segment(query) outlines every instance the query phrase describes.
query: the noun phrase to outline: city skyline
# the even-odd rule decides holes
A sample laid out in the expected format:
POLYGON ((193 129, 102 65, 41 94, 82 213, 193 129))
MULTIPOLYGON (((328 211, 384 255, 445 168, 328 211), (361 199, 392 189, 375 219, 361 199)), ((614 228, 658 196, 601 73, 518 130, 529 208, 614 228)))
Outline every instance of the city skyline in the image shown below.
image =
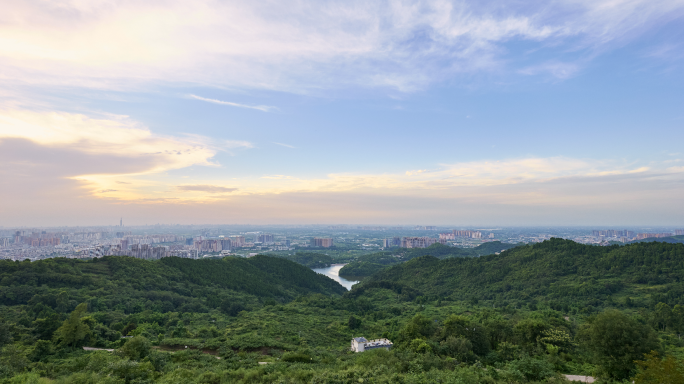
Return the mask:
POLYGON ((396 224, 533 226, 684 226, 684 181, 683 122, 684 4, 680 1, 561 1, 543 5, 434 1, 416 2, 300 2, 295 5, 165 1, 128 3, 30 2, 5 4, 6 16, 0 15, 0 179, 0 226, 116 225, 158 223, 211 224, 396 224))

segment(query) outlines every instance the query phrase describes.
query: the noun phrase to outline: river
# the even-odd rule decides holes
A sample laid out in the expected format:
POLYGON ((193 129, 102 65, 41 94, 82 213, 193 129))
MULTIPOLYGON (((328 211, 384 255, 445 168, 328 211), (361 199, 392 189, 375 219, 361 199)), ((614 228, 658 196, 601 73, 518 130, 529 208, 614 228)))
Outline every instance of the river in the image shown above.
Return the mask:
POLYGON ((343 286, 349 291, 353 285, 360 281, 351 281, 343 278, 339 276, 339 272, 342 267, 347 264, 333 264, 329 267, 323 268, 312 268, 312 270, 320 274, 326 275, 336 281, 343 286))

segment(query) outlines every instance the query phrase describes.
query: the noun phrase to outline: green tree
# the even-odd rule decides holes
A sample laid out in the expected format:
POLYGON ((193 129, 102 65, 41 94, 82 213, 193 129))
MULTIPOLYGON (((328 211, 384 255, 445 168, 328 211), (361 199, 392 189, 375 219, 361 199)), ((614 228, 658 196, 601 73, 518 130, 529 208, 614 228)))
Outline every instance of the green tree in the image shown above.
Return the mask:
POLYGON ((550 326, 545 321, 534 319, 524 319, 516 324, 514 328, 514 332, 518 340, 520 345, 531 351, 535 350, 540 338, 544 337, 550 326))
POLYGON ((681 336, 684 331, 684 306, 677 304, 672 310, 672 316, 671 314, 672 323, 672 327, 674 331, 678 336, 681 341, 681 336))
POLYGON ((57 296, 56 300, 57 306, 56 310, 59 312, 63 313, 67 311, 68 310, 69 298, 68 292, 65 290, 61 290, 57 296))
POLYGON ((12 340, 12 334, 10 328, 10 327, 7 323, 0 321, 0 347, 1 347, 5 344, 10 343, 12 340))
POLYGON ((429 318, 419 313, 414 316, 406 325, 401 332, 403 340, 412 340, 420 338, 423 339, 428 338, 434 334, 436 327, 434 322, 429 318))
POLYGON ((90 335, 90 329, 82 320, 83 315, 87 310, 87 303, 83 303, 78 305, 74 311, 70 315, 68 319, 64 321, 61 327, 55 331, 55 340, 61 344, 66 346, 75 347, 82 343, 90 335))
POLYGON ((656 305, 654 315, 654 321, 656 326, 664 331, 669 324, 670 326, 670 320, 672 315, 672 311, 670 307, 666 304, 661 302, 656 305))
POLYGON ((362 322, 362 320, 352 315, 349 318, 348 323, 349 324, 347 324, 350 329, 357 329, 361 326, 362 322))
POLYGON ((473 347, 471 341, 463 337, 459 337, 449 336, 447 339, 440 342, 440 348, 442 352, 452 357, 454 357, 460 360, 466 360, 472 353, 473 347))
POLYGON ((34 362, 42 361, 46 360, 48 356, 52 355, 54 352, 54 346, 50 341, 46 340, 38 340, 34 345, 32 350, 28 355, 29 359, 34 362))
POLYGON ((634 374, 636 367, 634 361, 642 357, 650 351, 659 349, 659 342, 652 328, 637 321, 617 310, 607 310, 598 315, 590 326, 585 330, 583 335, 587 348, 594 353, 596 362, 599 367, 599 374, 603 377, 618 380, 626 380, 634 374))
POLYGON ((554 368, 552 364, 545 360, 528 357, 521 358, 523 359, 513 361, 509 363, 509 367, 521 372, 527 380, 534 381, 541 381, 554 375, 554 368))
POLYGON ((470 319, 464 316, 451 315, 445 320, 442 332, 442 338, 446 340, 449 336, 465 338, 471 342, 473 352, 481 356, 485 355, 489 352, 490 347, 486 331, 484 326, 470 321, 470 319))
POLYGON ((149 355, 150 351, 150 343, 148 339, 143 336, 135 336, 127 341, 121 348, 121 352, 127 357, 132 360, 140 360, 144 358, 149 355))
POLYGON ((637 361, 636 363, 639 367, 639 371, 634 378, 634 384, 677 384, 684 383, 684 363, 675 359, 674 357, 669 356, 662 360, 658 358, 658 352, 652 351, 644 356, 647 358, 643 361, 637 361))

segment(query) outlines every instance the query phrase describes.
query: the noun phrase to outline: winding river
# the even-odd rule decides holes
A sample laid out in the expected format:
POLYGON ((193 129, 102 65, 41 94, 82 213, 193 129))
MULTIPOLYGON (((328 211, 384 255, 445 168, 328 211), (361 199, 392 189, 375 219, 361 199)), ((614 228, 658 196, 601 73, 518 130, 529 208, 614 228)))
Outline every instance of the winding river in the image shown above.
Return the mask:
POLYGON ((323 268, 312 268, 312 270, 320 274, 326 275, 336 281, 343 286, 349 290, 355 284, 359 281, 351 281, 343 278, 339 276, 339 272, 342 267, 347 264, 333 264, 329 267, 323 268))

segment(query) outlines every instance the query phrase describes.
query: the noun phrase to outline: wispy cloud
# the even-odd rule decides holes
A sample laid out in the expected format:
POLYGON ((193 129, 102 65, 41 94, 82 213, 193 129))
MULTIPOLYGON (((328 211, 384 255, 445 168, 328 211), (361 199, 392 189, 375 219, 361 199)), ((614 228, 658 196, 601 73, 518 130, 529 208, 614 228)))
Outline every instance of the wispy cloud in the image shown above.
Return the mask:
POLYGON ((226 193, 233 192, 238 190, 238 188, 234 188, 212 185, 183 185, 179 186, 176 186, 176 189, 180 191, 200 192, 215 193, 226 193))
POLYGON ((235 107, 251 109, 259 110, 265 112, 267 112, 278 109, 272 106, 258 105, 255 106, 237 103, 224 101, 213 99, 201 97, 196 95, 190 94, 189 97, 199 100, 211 103, 230 106, 235 107))
MULTIPOLYGON (((58 7, 46 7, 42 2, 18 1, 4 3, 4 13, 14 15, 0 22, 0 69, 5 84, 8 80, 24 84, 47 84, 120 89, 146 82, 163 82, 281 90, 299 92, 335 87, 384 87, 406 91, 412 91, 460 74, 487 71, 517 73, 520 68, 533 68, 542 64, 509 60, 520 53, 519 42, 532 49, 545 51, 543 60, 579 62, 635 39, 651 29, 683 17, 684 4, 677 0, 564 0, 552 2, 525 3, 431 0, 377 1, 353 0, 241 3, 198 0, 189 5, 182 1, 161 0, 130 2, 61 2, 58 7)), ((200 98, 205 101, 236 107, 270 111, 271 107, 200 98)), ((564 66, 547 67, 544 71, 563 78, 578 71, 564 66)), ((653 60, 669 57, 675 52, 663 48, 653 53, 653 60)))
POLYGON ((254 144, 250 142, 241 140, 226 140, 225 143, 225 147, 230 149, 241 148, 254 148, 254 144))
POLYGON ((288 144, 276 142, 273 142, 273 144, 279 145, 285 147, 294 149, 297 147, 288 144))

